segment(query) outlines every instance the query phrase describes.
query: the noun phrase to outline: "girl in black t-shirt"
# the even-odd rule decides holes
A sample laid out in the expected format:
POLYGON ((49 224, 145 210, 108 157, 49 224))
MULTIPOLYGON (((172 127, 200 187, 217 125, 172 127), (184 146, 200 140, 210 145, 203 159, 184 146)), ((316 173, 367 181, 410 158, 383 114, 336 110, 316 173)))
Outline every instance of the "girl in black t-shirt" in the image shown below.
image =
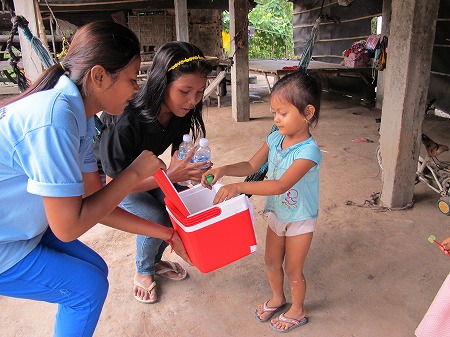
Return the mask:
MULTIPOLYGON (((98 146, 98 157, 106 177, 107 183, 132 163, 135 158, 144 150, 148 150, 159 156, 171 145, 172 159, 165 173, 173 183, 189 180, 199 182, 202 174, 206 169, 199 169, 204 163, 190 163, 193 152, 183 160, 176 159, 176 152, 184 134, 191 133, 194 140, 207 134, 202 117, 202 99, 208 76, 212 67, 198 48, 192 44, 178 41, 165 44, 156 53, 146 82, 137 95, 129 104, 121 116, 113 116, 103 113, 101 117, 104 126, 98 146)), ((187 276, 187 272, 180 264, 161 260, 163 252, 167 246, 166 242, 160 239, 138 235, 136 241, 136 265, 137 271, 134 278, 134 298, 142 303, 153 303, 157 301, 155 274, 174 280, 184 280, 187 276)), ((134 214, 170 228, 171 223, 164 204, 164 195, 153 178, 153 176, 140 182, 122 202, 120 206, 134 214)), ((175 184, 176 189, 182 189, 180 185, 175 184)))

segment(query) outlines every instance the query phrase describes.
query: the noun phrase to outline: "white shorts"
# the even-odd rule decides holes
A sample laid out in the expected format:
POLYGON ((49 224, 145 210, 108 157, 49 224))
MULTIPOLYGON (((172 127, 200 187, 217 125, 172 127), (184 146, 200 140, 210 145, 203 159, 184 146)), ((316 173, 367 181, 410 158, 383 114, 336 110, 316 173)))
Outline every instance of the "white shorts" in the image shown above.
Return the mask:
POLYGON ((316 230, 317 222, 317 218, 308 219, 299 221, 291 222, 283 222, 279 221, 274 213, 268 212, 267 218, 269 227, 279 236, 295 236, 307 233, 313 232, 316 230))

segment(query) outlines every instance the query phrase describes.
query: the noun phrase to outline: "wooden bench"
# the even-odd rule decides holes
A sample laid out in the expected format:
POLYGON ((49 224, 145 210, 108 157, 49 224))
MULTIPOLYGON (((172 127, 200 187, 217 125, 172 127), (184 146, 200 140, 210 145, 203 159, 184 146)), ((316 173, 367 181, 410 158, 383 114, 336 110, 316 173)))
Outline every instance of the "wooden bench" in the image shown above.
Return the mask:
POLYGON ((206 89, 205 90, 203 97, 203 101, 204 101, 209 98, 213 92, 215 92, 217 96, 218 106, 220 109, 221 105, 221 94, 220 96, 219 86, 226 76, 226 70, 221 70, 217 75, 217 76, 212 75, 208 75, 207 80, 208 85, 206 89))

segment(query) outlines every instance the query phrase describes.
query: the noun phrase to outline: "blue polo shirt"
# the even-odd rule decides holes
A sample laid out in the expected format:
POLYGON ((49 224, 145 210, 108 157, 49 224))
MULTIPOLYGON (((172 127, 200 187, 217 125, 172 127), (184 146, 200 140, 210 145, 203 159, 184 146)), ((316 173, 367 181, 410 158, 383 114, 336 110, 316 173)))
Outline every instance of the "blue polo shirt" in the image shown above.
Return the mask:
POLYGON ((8 269, 18 262, 36 247, 48 226, 42 196, 55 197, 81 196, 84 192, 82 172, 98 171, 92 150, 94 130, 94 118, 87 120, 81 95, 75 84, 67 76, 62 76, 53 89, 39 92, 31 95, 0 109, 0 273, 8 269))

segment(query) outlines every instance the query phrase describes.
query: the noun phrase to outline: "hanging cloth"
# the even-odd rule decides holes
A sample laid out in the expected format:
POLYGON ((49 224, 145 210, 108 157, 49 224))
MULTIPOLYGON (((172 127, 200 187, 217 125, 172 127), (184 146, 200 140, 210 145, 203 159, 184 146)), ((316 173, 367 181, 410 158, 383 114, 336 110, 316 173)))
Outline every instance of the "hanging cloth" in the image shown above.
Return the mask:
POLYGON ((300 70, 306 73, 308 67, 312 56, 313 47, 317 36, 318 30, 321 20, 321 15, 319 15, 314 24, 309 38, 304 44, 302 53, 300 57, 298 68, 300 70))

